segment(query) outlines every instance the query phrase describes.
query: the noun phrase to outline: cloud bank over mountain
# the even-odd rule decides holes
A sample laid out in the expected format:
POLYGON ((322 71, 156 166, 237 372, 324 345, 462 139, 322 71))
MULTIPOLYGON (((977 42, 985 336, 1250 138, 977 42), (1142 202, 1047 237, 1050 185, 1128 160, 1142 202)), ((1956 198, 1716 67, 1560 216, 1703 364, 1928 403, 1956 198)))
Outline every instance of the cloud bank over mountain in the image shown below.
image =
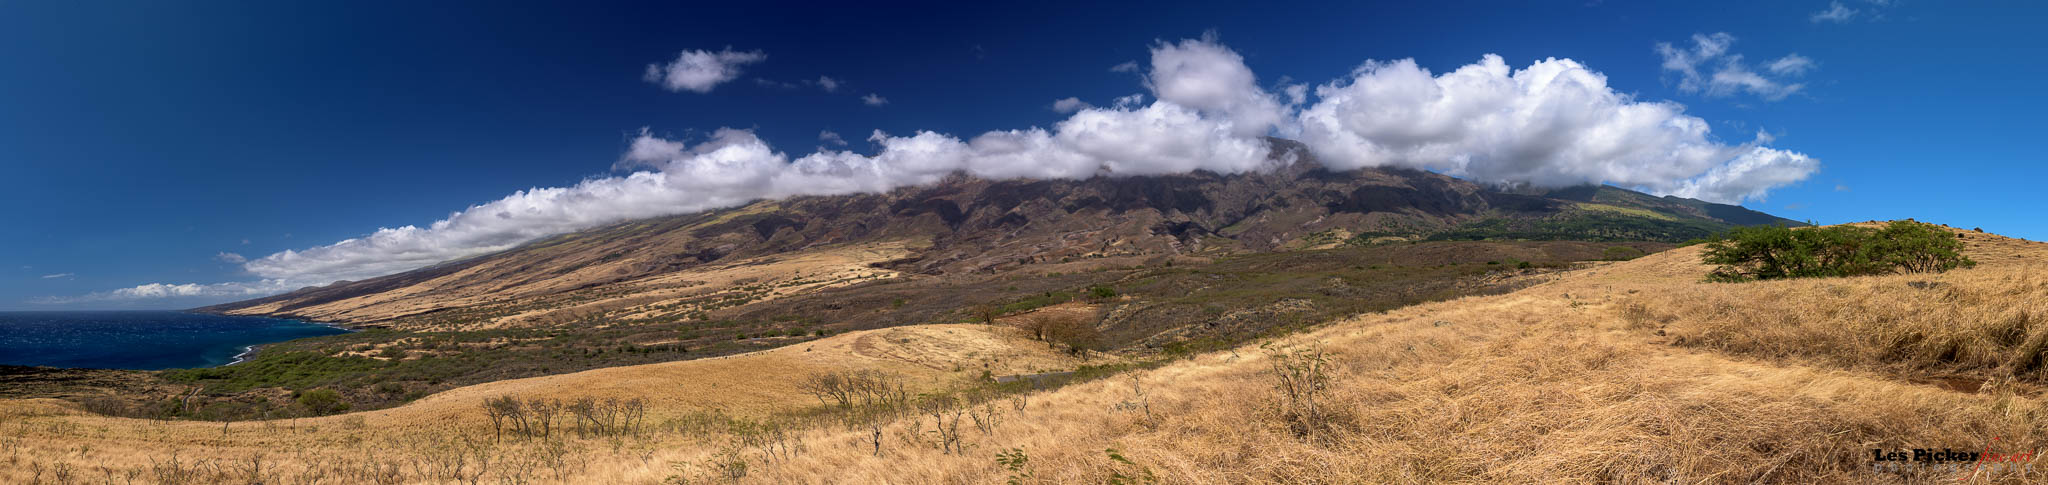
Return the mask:
POLYGON ((1477 62, 1437 76, 1408 60, 1366 63, 1349 78, 1316 87, 1317 102, 1300 113, 1301 138, 1330 169, 1392 166, 1423 168, 1484 182, 1552 187, 1596 183, 1641 187, 1653 192, 1727 203, 1761 197, 1768 189, 1797 181, 1817 169, 1818 161, 1804 154, 1760 146, 1763 141, 1731 146, 1714 140, 1706 121, 1683 114, 1683 107, 1673 103, 1642 102, 1609 87, 1604 76, 1570 59, 1545 59, 1520 70, 1511 69, 1500 56, 1488 55, 1477 62))
MULTIPOLYGON (((1207 172, 1230 174, 1267 169, 1292 160, 1269 160, 1268 134, 1300 139, 1327 168, 1402 167, 1428 169, 1487 183, 1544 186, 1608 183, 1729 204, 1763 197, 1770 189, 1803 180, 1818 169, 1818 160, 1801 153, 1768 147, 1768 136, 1735 145, 1716 140, 1706 122, 1671 102, 1640 101, 1609 86, 1605 76, 1571 59, 1542 59, 1517 70, 1493 54, 1439 75, 1409 60, 1367 61, 1346 77, 1318 85, 1286 84, 1264 89, 1242 56, 1210 37, 1155 44, 1141 84, 1150 92, 1117 98, 1104 107, 1069 97, 1053 107, 1071 115, 1051 126, 985 132, 968 138, 922 130, 905 135, 872 132, 872 154, 836 148, 837 133, 821 133, 818 151, 794 156, 776 149, 747 129, 720 128, 702 140, 669 139, 643 128, 614 166, 636 169, 630 174, 588 179, 569 187, 532 188, 452 213, 431 225, 384 228, 364 237, 250 259, 242 267, 261 282, 208 285, 144 285, 93 295, 105 299, 208 295, 248 295, 382 275, 506 249, 535 239, 626 220, 732 207, 760 199, 876 192, 935 182, 957 171, 994 179, 1066 179, 1207 172)), ((704 92, 737 76, 737 65, 765 60, 763 54, 687 50, 674 63, 650 65, 646 78, 670 90, 704 92)))

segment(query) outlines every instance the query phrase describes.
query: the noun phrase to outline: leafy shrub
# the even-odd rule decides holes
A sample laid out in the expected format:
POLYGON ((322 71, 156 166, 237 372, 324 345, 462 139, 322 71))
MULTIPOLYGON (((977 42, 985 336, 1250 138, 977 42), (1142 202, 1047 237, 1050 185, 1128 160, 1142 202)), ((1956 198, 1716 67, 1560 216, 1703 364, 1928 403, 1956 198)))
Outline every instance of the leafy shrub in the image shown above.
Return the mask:
POLYGON ((1081 316, 1069 313, 1040 312, 1020 319, 1017 325, 1031 338, 1042 341, 1053 347, 1065 345, 1069 353, 1084 357, 1090 351, 1101 351, 1103 346, 1102 336, 1099 329, 1081 316))
POLYGON ((1707 244, 1702 257, 1703 262, 1719 266, 1708 276, 1710 281, 1730 282, 1787 278, 1877 275, 1897 273, 1942 272, 1959 267, 1972 267, 1976 263, 1961 254, 1962 244, 1955 235, 1929 224, 1910 221, 1894 221, 1882 229, 1842 226, 1791 229, 1779 225, 1738 228, 1707 244))
POLYGON ((1028 482, 1034 477, 1026 468, 1030 462, 1028 456, 1021 447, 998 453, 996 457, 997 463, 1007 469, 1010 473, 1005 483, 1012 485, 1020 485, 1028 482))
POLYGON ((301 393, 297 399, 298 404, 311 414, 317 416, 333 414, 345 411, 350 407, 349 403, 345 402, 336 390, 322 388, 301 393))

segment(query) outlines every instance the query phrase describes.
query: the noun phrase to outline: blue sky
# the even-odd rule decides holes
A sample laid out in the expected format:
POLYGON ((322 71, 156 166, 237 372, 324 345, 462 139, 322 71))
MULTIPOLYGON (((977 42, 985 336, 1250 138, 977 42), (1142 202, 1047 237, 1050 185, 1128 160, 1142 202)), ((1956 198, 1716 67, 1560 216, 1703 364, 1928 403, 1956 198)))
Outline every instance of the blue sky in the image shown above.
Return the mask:
POLYGON ((1416 66, 1440 75, 1496 54, 1513 70, 1553 57, 1571 59, 1635 102, 1674 102, 1712 129, 1712 140, 1729 147, 1755 144, 1817 160, 1817 167, 1742 204, 1786 217, 1825 223, 1908 217, 2039 240, 2048 237, 2038 210, 2048 169, 2035 145, 2048 97, 2040 93, 2048 38, 2037 34, 2048 9, 2035 2, 1844 1, 1782 2, 1453 2, 1295 5, 1162 3, 1150 5, 829 7, 803 4, 720 5, 403 2, 12 2, 0 4, 0 240, 0 309, 180 308, 243 297, 219 292, 111 292, 149 284, 215 285, 266 280, 289 272, 292 286, 347 272, 256 269, 236 261, 319 248, 386 228, 427 224, 528 188, 569 186, 665 161, 635 158, 633 149, 719 140, 718 128, 734 128, 793 159, 820 147, 877 155, 872 131, 907 137, 922 129, 966 139, 991 130, 1051 128, 1072 116, 1051 106, 1068 97, 1107 109, 1118 97, 1149 92, 1147 61, 1186 38, 1239 55, 1264 94, 1285 103, 1287 85, 1314 87, 1346 79, 1367 60, 1413 59, 1416 66), (649 63, 665 66, 686 50, 759 56, 732 64, 738 74, 701 92, 645 80, 649 63), (1656 47, 1662 42, 1685 56, 1714 52, 1694 64, 1694 83, 1656 47), (1752 83, 1712 83, 1730 65, 1755 76, 1752 83), (850 142, 844 147, 819 138, 828 129, 850 142))

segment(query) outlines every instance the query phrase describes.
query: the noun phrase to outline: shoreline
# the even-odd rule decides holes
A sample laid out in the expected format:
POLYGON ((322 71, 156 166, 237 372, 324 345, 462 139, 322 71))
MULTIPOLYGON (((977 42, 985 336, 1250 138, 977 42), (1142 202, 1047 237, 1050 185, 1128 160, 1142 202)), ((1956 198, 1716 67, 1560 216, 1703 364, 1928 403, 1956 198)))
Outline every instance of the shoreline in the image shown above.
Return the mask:
POLYGON ((223 367, 235 365, 246 361, 249 356, 253 354, 260 345, 245 345, 243 351, 234 356, 233 360, 228 363, 219 365, 214 367, 223 367))
MULTIPOLYGON (((262 347, 280 342, 245 345, 243 351, 235 355, 231 362, 207 367, 205 368, 224 367, 231 366, 245 362, 262 347)), ((291 318, 261 317, 322 326, 350 333, 360 332, 362 330, 353 328, 340 324, 324 322, 317 322, 291 318)), ((300 337, 304 338, 318 338, 316 337, 300 337)))

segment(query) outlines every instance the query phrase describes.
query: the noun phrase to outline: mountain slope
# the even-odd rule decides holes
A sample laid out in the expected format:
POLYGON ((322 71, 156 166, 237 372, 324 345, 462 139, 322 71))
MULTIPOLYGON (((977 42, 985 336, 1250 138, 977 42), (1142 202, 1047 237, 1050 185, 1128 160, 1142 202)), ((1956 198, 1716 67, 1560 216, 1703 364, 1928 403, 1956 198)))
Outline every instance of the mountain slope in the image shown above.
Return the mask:
POLYGON ((1207 173, 1077 180, 987 180, 964 177, 885 193, 762 201, 738 208, 628 222, 541 240, 507 251, 357 282, 342 282, 270 297, 198 309, 207 312, 292 316, 343 323, 372 324, 404 317, 491 305, 494 319, 504 312, 541 312, 603 300, 631 301, 631 305, 656 304, 720 288, 693 273, 802 260, 818 263, 784 268, 816 277, 782 281, 805 290, 902 273, 936 276, 998 273, 1028 265, 1096 258, 1253 252, 1424 239, 1507 239, 1671 242, 1703 237, 1736 224, 1798 223, 1738 207, 1670 197, 1656 197, 1612 187, 1582 187, 1531 194, 1497 190, 1439 174, 1404 169, 1322 170, 1298 143, 1275 139, 1275 160, 1297 160, 1267 172, 1225 176, 1207 173))
POLYGON ((2048 329, 2037 316, 2048 312, 2048 245, 1970 231, 1964 251, 1981 265, 1952 272, 1711 284, 1697 246, 1578 269, 1518 292, 1438 302, 1361 315, 1291 334, 1127 368, 1088 362, 1120 372, 1035 391, 987 385, 976 375, 987 365, 998 375, 1081 364, 1003 326, 912 326, 852 333, 748 355, 617 368, 486 384, 440 393, 397 408, 317 418, 228 423, 142 420, 88 415, 55 400, 0 400, 22 466, 0 467, 0 482, 27 482, 58 465, 98 473, 214 464, 215 482, 250 481, 231 464, 261 462, 275 476, 349 481, 591 483, 725 482, 754 483, 1101 483, 1141 477, 1161 483, 1443 482, 1928 483, 2042 483, 2048 414, 2041 355, 2048 329), (560 417, 556 440, 496 435, 481 402, 505 397, 647 399, 647 431, 626 436, 584 435, 585 422, 560 417), (861 367, 899 373, 918 391, 954 389, 998 392, 929 395, 971 398, 956 415, 937 405, 873 420, 822 403, 799 386, 811 373, 861 367), (1277 373, 1308 358, 1325 362, 1316 418, 1294 413, 1277 373), (1908 452, 1917 447, 1987 453, 1957 466, 1897 466, 1873 461, 1872 450, 1908 452), (940 442, 934 424, 964 415, 961 452, 940 442))

